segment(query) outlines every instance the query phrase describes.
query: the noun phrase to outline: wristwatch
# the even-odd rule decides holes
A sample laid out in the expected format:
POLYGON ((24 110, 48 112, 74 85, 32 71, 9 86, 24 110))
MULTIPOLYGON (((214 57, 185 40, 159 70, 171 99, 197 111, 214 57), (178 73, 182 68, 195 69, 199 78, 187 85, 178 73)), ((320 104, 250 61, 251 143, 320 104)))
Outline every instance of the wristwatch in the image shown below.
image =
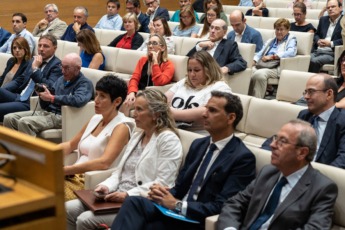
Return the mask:
POLYGON ((182 208, 183 202, 181 201, 177 201, 175 204, 175 211, 180 214, 182 212, 182 208))

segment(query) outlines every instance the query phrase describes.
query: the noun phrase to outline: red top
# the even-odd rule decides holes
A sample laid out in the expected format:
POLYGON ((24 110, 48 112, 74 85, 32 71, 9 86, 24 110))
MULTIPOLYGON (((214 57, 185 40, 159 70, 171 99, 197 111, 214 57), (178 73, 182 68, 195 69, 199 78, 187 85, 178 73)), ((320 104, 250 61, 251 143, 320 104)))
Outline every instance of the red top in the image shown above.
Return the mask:
POLYGON ((126 36, 128 35, 123 36, 121 40, 117 43, 116 47, 118 48, 131 49, 131 46, 133 38, 135 34, 135 33, 131 36, 126 36))
MULTIPOLYGON (((166 62, 161 63, 161 65, 155 64, 152 67, 152 74, 151 72, 152 82, 153 82, 155 86, 162 86, 167 84, 170 83, 173 78, 174 72, 174 63, 169 60, 166 62)), ((133 73, 128 85, 128 94, 132 92, 136 92, 138 91, 138 87, 142 72, 143 67, 147 61, 148 60, 147 56, 143 56, 145 57, 140 58, 133 73)))

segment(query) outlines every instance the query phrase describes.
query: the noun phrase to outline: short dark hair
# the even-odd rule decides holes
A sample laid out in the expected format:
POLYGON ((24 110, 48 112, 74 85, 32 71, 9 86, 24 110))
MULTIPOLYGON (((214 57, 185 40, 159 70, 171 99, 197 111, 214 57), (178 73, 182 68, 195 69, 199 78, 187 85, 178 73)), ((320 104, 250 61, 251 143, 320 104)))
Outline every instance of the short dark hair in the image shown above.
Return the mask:
POLYGON ((116 76, 112 74, 108 74, 104 76, 96 83, 96 90, 101 91, 110 95, 111 101, 113 102, 116 98, 121 97, 122 101, 121 102, 117 107, 116 109, 118 110, 122 104, 124 102, 127 95, 127 85, 125 81, 117 76, 116 76))
POLYGON ((335 79, 333 77, 329 76, 330 77, 325 77, 324 80, 324 86, 325 88, 324 89, 330 89, 334 92, 333 93, 334 99, 333 97, 334 102, 336 102, 336 98, 338 93, 338 86, 335 79))
POLYGON ((53 46, 57 47, 57 41, 56 37, 50 34, 45 34, 47 35, 43 35, 39 38, 39 42, 41 39, 47 39, 51 41, 53 45, 53 46))
POLYGON ((230 113, 235 113, 236 117, 233 124, 233 128, 235 129, 241 120, 243 116, 243 109, 241 101, 239 97, 230 93, 226 92, 218 91, 212 91, 211 94, 212 97, 224 98, 227 101, 224 107, 225 112, 229 114, 230 113))
POLYGON ((140 8, 140 1, 138 0, 126 0, 126 4, 129 3, 133 4, 134 7, 139 8, 140 8))
POLYGON ((118 10, 119 8, 120 10, 120 2, 117 0, 108 0, 107 3, 108 6, 108 3, 115 3, 115 4, 118 10))
POLYGON ((307 13, 306 6, 303 2, 296 2, 293 6, 293 8, 299 8, 303 14, 306 14, 307 13))
POLYGON ((16 16, 20 16, 24 24, 25 23, 27 22, 27 17, 22 13, 15 13, 11 16, 13 17, 16 16))

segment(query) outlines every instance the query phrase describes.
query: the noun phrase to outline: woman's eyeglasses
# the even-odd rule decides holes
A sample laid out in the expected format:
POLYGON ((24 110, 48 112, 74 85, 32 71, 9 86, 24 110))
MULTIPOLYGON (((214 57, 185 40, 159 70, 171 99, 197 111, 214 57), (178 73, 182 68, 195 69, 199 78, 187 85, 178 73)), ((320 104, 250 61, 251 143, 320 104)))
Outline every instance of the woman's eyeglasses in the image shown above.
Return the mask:
POLYGON ((152 42, 147 42, 147 46, 151 46, 150 45, 154 46, 163 45, 161 43, 154 41, 152 42))

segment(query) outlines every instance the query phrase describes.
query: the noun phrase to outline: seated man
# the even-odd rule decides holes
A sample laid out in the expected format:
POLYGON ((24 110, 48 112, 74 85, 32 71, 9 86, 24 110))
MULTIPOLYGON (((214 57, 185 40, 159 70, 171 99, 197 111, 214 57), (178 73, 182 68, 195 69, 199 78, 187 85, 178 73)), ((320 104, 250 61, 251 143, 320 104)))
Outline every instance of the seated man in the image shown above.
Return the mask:
POLYGON ((5 45, 5 43, 9 38, 11 36, 10 32, 9 32, 3 28, 1 26, 0 29, 0 48, 4 43, 5 45))
POLYGON ((240 6, 253 6, 253 4, 252 0, 240 0, 239 4, 237 5, 240 6))
POLYGON ((230 23, 233 28, 233 30, 228 33, 227 39, 230 40, 243 43, 248 43, 255 44, 256 46, 255 52, 259 52, 263 46, 263 42, 261 34, 258 31, 246 24, 246 19, 243 13, 239 10, 235 10, 230 14, 229 19, 230 23))
POLYGON ((149 17, 150 23, 155 17, 159 16, 164 17, 168 22, 170 19, 170 18, 168 10, 166 8, 160 7, 160 0, 144 0, 144 2, 147 8, 146 15, 149 17))
POLYGON ((118 10, 120 10, 120 2, 117 0, 108 0, 107 3, 107 14, 102 17, 96 25, 95 28, 100 29, 117 30, 121 30, 122 24, 123 24, 122 17, 118 14, 118 10))
POLYGON ((215 59, 221 68, 222 74, 233 74, 242 71, 246 69, 247 65, 246 61, 244 60, 239 52, 237 44, 231 40, 223 39, 227 32, 227 27, 226 22, 221 19, 217 19, 212 22, 210 29, 210 33, 209 40, 200 42, 191 50, 189 52, 186 56, 192 56, 196 51, 205 50, 211 54, 215 59))
POLYGON ((22 74, 12 80, 2 87, 0 89, 0 121, 2 122, 5 114, 22 111, 26 111, 30 109, 30 97, 34 90, 35 83, 42 83, 51 88, 53 85, 62 74, 60 66, 61 62, 60 59, 55 56, 55 52, 57 48, 57 41, 55 37, 51 35, 44 35, 39 38, 37 51, 38 55, 33 57, 22 74))
POLYGON ((316 137, 315 132, 308 122, 297 120, 293 120, 283 126, 275 136, 271 144, 272 150, 271 165, 264 166, 259 173, 256 179, 244 190, 229 199, 224 205, 218 220, 217 230, 245 229, 331 229, 332 223, 333 207, 337 197, 338 189, 336 184, 318 171, 314 169, 310 163, 314 157, 316 146, 316 137))
POLYGON ((3 126, 14 129, 35 137, 40 132, 49 129, 57 129, 61 128, 61 105, 67 105, 75 107, 82 107, 93 98, 94 92, 92 82, 88 79, 80 72, 81 66, 81 60, 78 54, 74 53, 69 53, 63 59, 61 65, 63 76, 59 77, 52 87, 53 93, 46 86, 42 86, 44 90, 38 90, 41 92, 36 92, 40 98, 40 104, 43 110, 41 111, 30 111, 7 114, 4 119, 3 126))
POLYGON ((236 96, 228 93, 213 90, 212 95, 206 106, 206 110, 203 115, 205 120, 204 125, 210 136, 195 140, 192 144, 190 148, 183 167, 179 173, 174 187, 169 189, 158 184, 151 186, 148 198, 131 196, 127 198, 114 221, 111 229, 115 230, 124 229, 122 230, 161 229, 203 229, 205 226, 205 217, 219 213, 225 199, 232 196, 243 189, 255 176, 255 157, 247 148, 240 139, 234 136, 235 129, 242 117, 243 111, 240 99, 236 96), (198 224, 191 223, 165 216, 155 206, 153 202, 157 203, 186 217, 201 222, 198 224))
POLYGON ((22 13, 14 13, 12 16, 12 22, 14 34, 12 34, 9 38, 0 48, 0 52, 5 53, 11 54, 11 46, 12 42, 15 37, 20 36, 25 38, 29 44, 31 53, 33 53, 35 46, 35 41, 33 35, 26 29, 27 21, 27 17, 22 13))
MULTIPOLYGON (((145 14, 141 12, 140 7, 140 0, 126 0, 126 11, 130 13, 135 13, 141 26, 140 27, 138 31, 139 32, 151 33, 148 26, 150 21, 150 18, 145 14)), ((122 26, 121 30, 125 30, 123 26, 122 26)))
POLYGON ((32 34, 36 37, 39 37, 43 35, 50 34, 54 36, 58 39, 60 39, 65 32, 67 28, 67 24, 63 21, 58 18, 58 7, 54 4, 47 4, 44 8, 44 12, 46 16, 46 17, 38 22, 35 27, 32 34))
POLYGON ((249 9, 246 13, 247 16, 255 16, 268 17, 269 15, 269 10, 267 9, 265 4, 263 0, 252 0, 254 8, 253 9, 249 9))
MULTIPOLYGON (((311 123, 316 131, 317 139, 317 149, 313 161, 345 169, 345 111, 335 107, 335 99, 337 95, 338 87, 333 77, 323 74, 318 74, 309 78, 306 84, 306 89, 303 94, 305 99, 307 102, 308 109, 303 110, 299 113, 298 118, 311 123)), ((270 150, 269 146, 272 138, 268 138, 262 146, 265 149, 270 150)))
POLYGON ((341 30, 340 22, 342 17, 341 12, 341 2, 337 0, 329 0, 327 3, 328 16, 324 16, 320 18, 316 33, 314 35, 314 51, 311 55, 311 58, 309 68, 309 72, 319 73, 321 69, 324 64, 334 64, 334 47, 339 45, 343 45, 341 34, 341 30))
POLYGON ((62 40, 73 42, 77 42, 76 39, 76 34, 79 33, 80 30, 84 29, 88 29, 94 32, 93 28, 87 24, 88 12, 88 11, 85 7, 81 6, 79 6, 75 8, 73 14, 74 19, 74 23, 70 24, 67 28, 61 39, 62 40))
MULTIPOLYGON (((180 11, 182 10, 176 10, 170 19, 170 21, 175 22, 180 22, 180 11)), ((180 9, 181 9, 185 6, 187 5, 191 5, 191 0, 179 0, 180 9)), ((196 19, 197 24, 199 22, 199 18, 197 13, 194 9, 194 14, 196 18, 196 19)))

